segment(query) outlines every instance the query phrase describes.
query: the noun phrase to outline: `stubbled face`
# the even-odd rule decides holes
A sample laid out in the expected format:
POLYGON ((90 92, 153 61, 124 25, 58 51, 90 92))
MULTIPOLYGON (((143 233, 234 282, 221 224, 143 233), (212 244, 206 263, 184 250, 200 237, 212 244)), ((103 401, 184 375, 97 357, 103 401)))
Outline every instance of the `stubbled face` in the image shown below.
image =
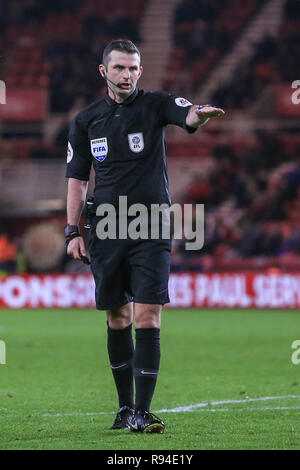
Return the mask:
POLYGON ((105 74, 107 81, 109 96, 119 102, 123 101, 131 95, 136 88, 138 79, 139 79, 142 73, 142 68, 140 65, 140 59, 138 53, 129 54, 118 51, 112 51, 109 55, 107 68, 102 64, 99 65, 99 70, 101 75, 105 74))

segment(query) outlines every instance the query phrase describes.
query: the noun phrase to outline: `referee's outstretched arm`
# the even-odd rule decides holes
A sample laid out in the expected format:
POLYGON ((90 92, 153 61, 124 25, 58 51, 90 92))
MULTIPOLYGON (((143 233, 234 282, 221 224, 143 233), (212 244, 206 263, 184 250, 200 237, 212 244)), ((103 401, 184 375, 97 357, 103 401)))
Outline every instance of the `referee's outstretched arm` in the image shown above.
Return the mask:
MULTIPOLYGON (((81 215, 85 202, 87 193, 88 185, 87 181, 80 180, 73 178, 69 178, 68 181, 67 206, 67 224, 70 226, 79 226, 80 219, 81 215)), ((70 241, 67 249, 67 253, 75 259, 81 260, 81 256, 86 256, 86 250, 84 241, 82 237, 78 236, 70 241)))

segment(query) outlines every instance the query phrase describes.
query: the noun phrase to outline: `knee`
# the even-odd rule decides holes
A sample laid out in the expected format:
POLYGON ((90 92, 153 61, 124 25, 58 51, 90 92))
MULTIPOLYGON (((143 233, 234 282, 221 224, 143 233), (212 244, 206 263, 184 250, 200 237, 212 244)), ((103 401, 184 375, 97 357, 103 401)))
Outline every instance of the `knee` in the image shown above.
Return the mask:
POLYGON ((113 329, 123 329, 130 325, 133 321, 133 317, 132 304, 128 304, 118 309, 107 310, 107 319, 109 327, 113 329))
POLYGON ((137 303, 135 306, 135 328, 161 328, 161 306, 155 305, 144 305, 140 304, 137 308, 137 303))

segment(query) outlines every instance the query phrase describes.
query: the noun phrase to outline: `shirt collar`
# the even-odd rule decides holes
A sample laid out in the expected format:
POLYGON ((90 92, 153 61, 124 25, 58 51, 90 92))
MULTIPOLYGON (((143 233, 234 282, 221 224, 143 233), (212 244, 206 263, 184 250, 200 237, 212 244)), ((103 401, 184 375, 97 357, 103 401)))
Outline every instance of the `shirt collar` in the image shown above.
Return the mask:
MULTIPOLYGON (((126 99, 121 103, 120 104, 128 105, 129 104, 135 99, 139 91, 139 90, 137 87, 134 92, 126 99)), ((114 105, 119 104, 109 96, 107 92, 104 98, 107 104, 111 106, 114 105)))

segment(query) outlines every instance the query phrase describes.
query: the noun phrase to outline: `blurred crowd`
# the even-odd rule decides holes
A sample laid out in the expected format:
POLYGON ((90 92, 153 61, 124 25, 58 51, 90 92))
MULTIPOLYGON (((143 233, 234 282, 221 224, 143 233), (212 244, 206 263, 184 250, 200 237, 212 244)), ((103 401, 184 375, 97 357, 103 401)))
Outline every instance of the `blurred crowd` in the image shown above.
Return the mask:
POLYGON ((8 274, 13 273, 17 271, 17 250, 15 244, 10 241, 8 235, 4 232, 0 231, 0 274, 8 274))
MULTIPOLYGON (((181 90, 182 93, 196 92, 203 81, 225 53, 229 51, 234 42, 245 26, 257 11, 265 5, 266 1, 259 1, 242 2, 235 0, 184 0, 178 4, 174 12, 173 25, 173 45, 163 84, 164 89, 181 90)), ((211 100, 222 106, 229 108, 241 108, 251 104, 258 95, 270 84, 285 82, 291 82, 297 78, 297 58, 300 52, 300 2, 296 0, 286 0, 283 5, 283 20, 278 32, 273 35, 267 35, 259 43, 255 44, 253 57, 241 63, 230 82, 217 90, 211 100)))
POLYGON ((163 81, 164 90, 179 90, 183 93, 196 92, 200 84, 224 54, 229 51, 239 33, 265 1, 252 0, 248 2, 243 2, 235 0, 181 0, 174 11, 172 32, 173 45, 163 81))
POLYGON ((174 269, 188 269, 205 270, 220 262, 229 265, 233 260, 242 267, 242 259, 249 260, 243 264, 249 268, 255 266, 254 260, 261 258, 268 265, 268 257, 274 264, 274 259, 293 261, 299 263, 300 249, 300 140, 291 153, 278 136, 278 132, 270 131, 258 131, 253 145, 247 146, 242 155, 237 156, 231 146, 217 146, 210 164, 205 172, 198 171, 181 203, 205 204, 205 242, 201 253, 193 251, 188 252, 184 250, 185 240, 174 243, 174 269))
POLYGON ((79 98, 87 104, 99 97, 104 91, 104 82, 96 71, 102 57, 102 52, 107 42, 116 37, 126 37, 139 44, 140 38, 138 17, 140 16, 145 0, 129 0, 125 3, 117 0, 113 2, 92 0, 12 0, 0 8, 0 24, 2 35, 0 46, 12 51, 12 57, 6 57, 8 75, 7 80, 9 86, 11 78, 13 84, 17 83, 23 85, 29 84, 47 86, 50 92, 49 111, 53 113, 67 113, 75 104, 79 98), (19 81, 15 83, 16 73, 20 74, 19 81), (34 66, 39 63, 41 70, 36 70, 34 66), (16 34, 20 40, 16 49, 16 34), (12 62, 18 59, 18 69, 12 62), (30 74, 35 75, 36 81, 31 80, 30 74), (20 53, 23 49, 24 55, 20 53))
MULTIPOLYGON (((226 29, 220 26, 218 20, 220 15, 220 11, 217 7, 216 2, 207 0, 186 0, 180 2, 175 9, 173 24, 173 42, 176 47, 181 47, 185 49, 187 54, 186 58, 190 62, 206 53, 208 48, 214 47, 223 52, 227 50, 231 43, 230 35, 226 29)), ((225 2, 224 6, 226 9, 226 2, 225 2)))
POLYGON ((212 100, 218 102, 219 106, 230 108, 241 108, 246 107, 253 102, 266 87, 271 84, 282 83, 291 83, 298 77, 298 63, 296 58, 300 57, 300 2, 297 0, 286 0, 283 9, 283 20, 277 34, 265 36, 259 43, 255 45, 255 51, 250 60, 241 64, 235 73, 233 79, 223 87, 219 88, 214 94, 212 100))

